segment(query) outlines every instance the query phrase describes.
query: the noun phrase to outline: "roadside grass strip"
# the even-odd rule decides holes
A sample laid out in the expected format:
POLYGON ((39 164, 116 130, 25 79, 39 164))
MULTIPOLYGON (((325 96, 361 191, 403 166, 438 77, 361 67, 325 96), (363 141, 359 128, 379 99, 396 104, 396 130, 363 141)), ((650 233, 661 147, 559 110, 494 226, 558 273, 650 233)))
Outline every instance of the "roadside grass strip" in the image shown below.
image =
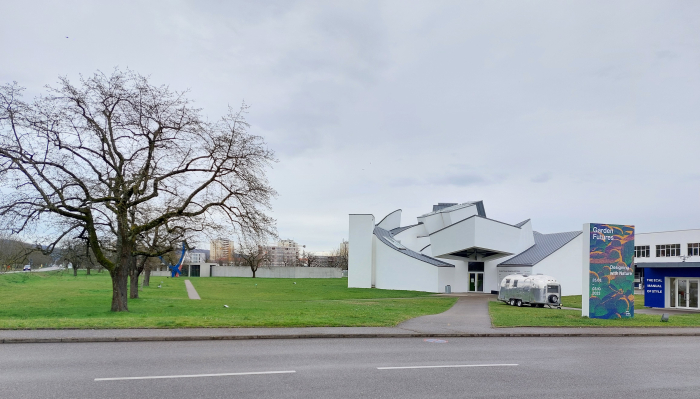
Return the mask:
POLYGON ((202 299, 190 300, 183 279, 152 276, 150 287, 139 287, 139 299, 128 300, 129 312, 110 313, 112 286, 107 272, 87 274, 81 269, 76 278, 69 272, 57 272, 13 274, 0 275, 0 329, 88 329, 137 328, 251 327, 390 327, 414 317, 444 312, 455 303, 456 298, 436 297, 424 292, 392 290, 347 288, 347 278, 326 279, 190 278, 190 283, 202 299))
MULTIPOLYGON (((643 314, 636 314, 631 318, 607 319, 599 319, 582 317, 580 310, 576 310, 523 307, 515 307, 499 301, 493 301, 488 304, 493 327, 667 327, 700 327, 700 313, 676 314, 672 315, 668 322, 661 322, 661 315, 643 314)), ((574 307, 581 306, 581 296, 576 296, 566 301, 567 296, 562 298, 562 305, 574 307)), ((643 297, 638 295, 635 301, 635 309, 643 308, 643 305, 637 305, 637 301, 643 302, 643 297)))
POLYGON ((378 370, 388 370, 411 369, 422 369, 445 368, 459 368, 482 367, 504 367, 517 366, 520 364, 475 364, 471 365, 440 365, 418 366, 407 366, 385 367, 377 367, 378 370))
POLYGON ((95 378, 94 381, 109 381, 132 380, 162 379, 189 378, 211 377, 232 376, 258 375, 281 374, 297 373, 293 369, 288 371, 272 371, 250 372, 229 373, 207 374, 181 375, 157 376, 129 377, 101 378, 95 378))

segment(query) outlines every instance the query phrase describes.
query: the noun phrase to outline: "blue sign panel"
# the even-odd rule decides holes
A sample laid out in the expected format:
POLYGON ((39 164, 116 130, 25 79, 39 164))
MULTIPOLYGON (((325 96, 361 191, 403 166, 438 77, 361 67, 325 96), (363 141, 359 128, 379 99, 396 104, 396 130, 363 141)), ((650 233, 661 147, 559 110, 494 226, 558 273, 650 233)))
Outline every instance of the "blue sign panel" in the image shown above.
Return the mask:
POLYGON ((665 307, 664 277, 658 276, 651 276, 645 275, 644 292, 645 292, 644 299, 644 305, 647 307, 656 307, 661 308, 665 307))

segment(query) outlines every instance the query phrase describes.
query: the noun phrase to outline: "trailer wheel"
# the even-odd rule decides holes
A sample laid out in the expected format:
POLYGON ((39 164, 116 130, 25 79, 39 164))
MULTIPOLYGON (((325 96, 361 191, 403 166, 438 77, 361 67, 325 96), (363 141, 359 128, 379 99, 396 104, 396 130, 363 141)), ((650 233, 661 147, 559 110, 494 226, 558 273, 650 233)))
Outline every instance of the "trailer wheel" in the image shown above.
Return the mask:
POLYGON ((512 306, 516 305, 515 304, 515 300, 511 298, 509 301, 509 304, 512 306))
POLYGON ((517 307, 521 307, 522 305, 522 300, 516 300, 516 305, 517 307))

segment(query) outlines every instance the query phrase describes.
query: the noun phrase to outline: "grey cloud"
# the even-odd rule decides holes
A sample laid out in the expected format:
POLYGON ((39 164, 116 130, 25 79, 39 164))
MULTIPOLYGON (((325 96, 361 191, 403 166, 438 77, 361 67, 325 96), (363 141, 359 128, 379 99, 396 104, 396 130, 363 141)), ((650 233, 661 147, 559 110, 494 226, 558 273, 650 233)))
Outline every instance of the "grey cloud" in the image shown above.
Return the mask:
POLYGON ((542 173, 530 179, 531 182, 536 183, 543 183, 548 181, 551 180, 551 174, 549 173, 542 173))
POLYGON ((489 180, 480 175, 472 174, 455 174, 442 177, 436 180, 435 183, 440 184, 452 185, 457 186, 468 186, 489 184, 489 180))
POLYGON ((175 89, 191 88, 192 99, 213 119, 244 98, 250 107, 251 132, 263 135, 280 160, 269 178, 280 195, 274 203, 281 234, 318 249, 330 249, 347 233, 347 212, 383 213, 410 204, 414 217, 426 211, 437 197, 450 201, 484 199, 488 210, 505 221, 532 218, 539 230, 554 232, 580 228, 582 221, 612 219, 621 214, 646 231, 687 227, 687 220, 700 220, 696 185, 666 178, 687 170, 684 181, 697 182, 697 154, 682 148, 700 148, 700 69, 700 54, 692 50, 700 46, 700 3, 661 3, 622 0, 613 7, 606 1, 530 3, 512 2, 508 8, 493 2, 425 2, 408 6, 404 2, 376 1, 333 2, 295 1, 225 2, 184 0, 165 7, 159 3, 76 2, 81 7, 66 7, 57 2, 8 2, 0 16, 0 45, 13 60, 0 66, 0 82, 18 81, 32 94, 60 76, 129 67, 175 89), (590 192, 636 193, 612 196, 603 207, 588 200, 590 192), (660 218, 645 211, 661 207, 668 210, 660 218))

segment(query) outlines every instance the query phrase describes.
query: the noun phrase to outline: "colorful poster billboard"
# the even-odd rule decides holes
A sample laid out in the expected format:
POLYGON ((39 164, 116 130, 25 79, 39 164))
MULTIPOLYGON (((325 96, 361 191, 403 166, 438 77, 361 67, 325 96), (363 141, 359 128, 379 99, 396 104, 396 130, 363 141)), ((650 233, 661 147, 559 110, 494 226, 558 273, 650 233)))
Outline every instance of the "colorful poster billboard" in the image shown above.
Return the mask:
POLYGON ((634 253, 634 226, 628 225, 600 224, 589 223, 584 225, 583 230, 584 235, 583 248, 583 280, 582 314, 587 317, 605 319, 634 317, 634 273, 633 269, 634 253))

